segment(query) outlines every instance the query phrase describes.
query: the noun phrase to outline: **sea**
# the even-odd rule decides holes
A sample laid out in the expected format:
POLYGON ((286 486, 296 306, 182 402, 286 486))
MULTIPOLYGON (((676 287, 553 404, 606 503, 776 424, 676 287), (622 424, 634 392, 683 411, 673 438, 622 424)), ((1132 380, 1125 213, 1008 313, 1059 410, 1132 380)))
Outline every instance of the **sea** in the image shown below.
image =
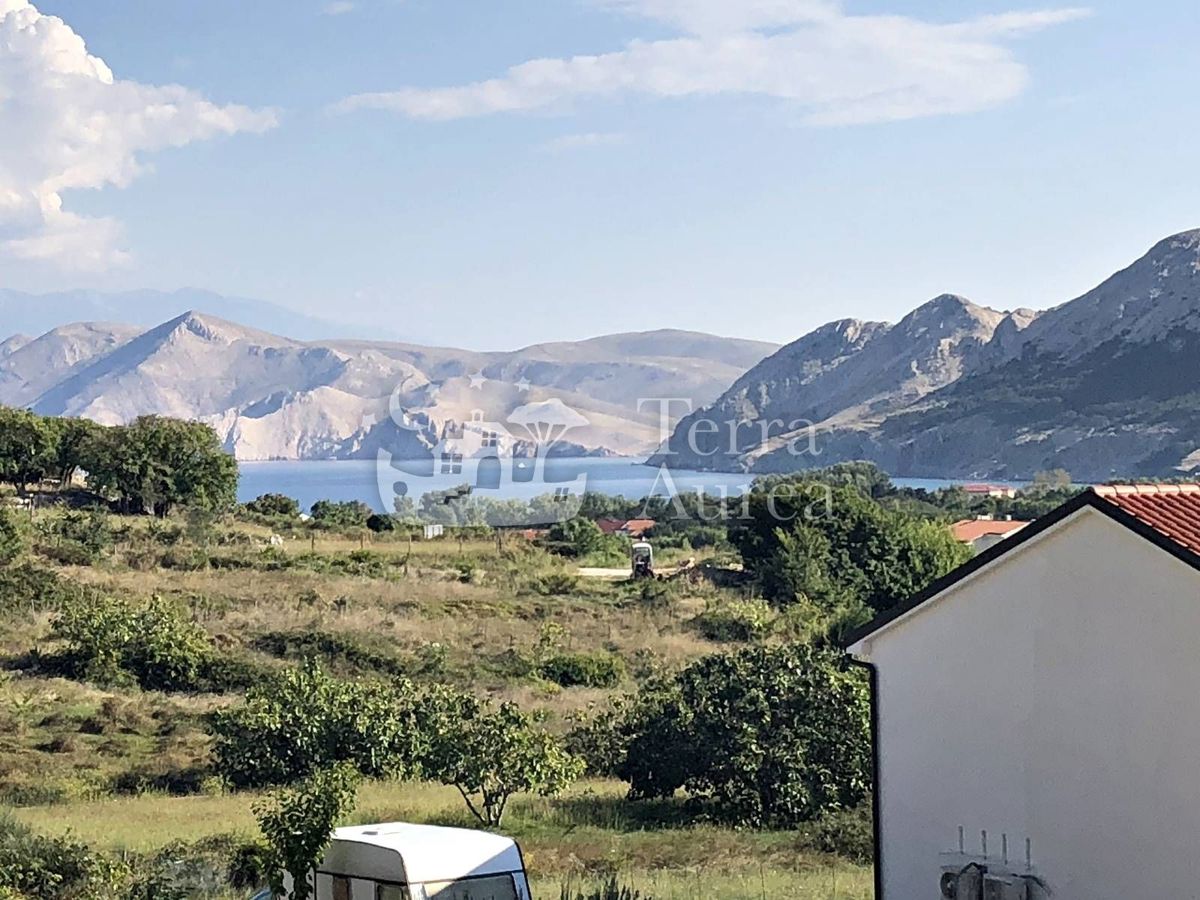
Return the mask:
MULTIPOLYGON (((359 500, 382 512, 392 511, 397 479, 402 479, 414 500, 427 492, 450 490, 465 482, 461 474, 432 472, 427 468, 415 477, 384 464, 368 461, 288 461, 244 462, 240 464, 239 500, 245 502, 266 493, 279 493, 295 498, 304 510, 321 499, 340 501, 359 500)), ((527 500, 542 494, 553 493, 556 485, 572 483, 581 475, 586 476, 586 490, 632 499, 700 491, 712 496, 736 496, 749 489, 753 476, 742 473, 724 473, 650 467, 636 459, 606 457, 572 458, 548 458, 543 479, 539 482, 512 479, 499 488, 476 492, 489 498, 527 500)), ((896 478, 892 481, 899 486, 932 490, 958 483, 949 480, 896 478)), ((533 464, 519 461, 516 466, 533 464)))

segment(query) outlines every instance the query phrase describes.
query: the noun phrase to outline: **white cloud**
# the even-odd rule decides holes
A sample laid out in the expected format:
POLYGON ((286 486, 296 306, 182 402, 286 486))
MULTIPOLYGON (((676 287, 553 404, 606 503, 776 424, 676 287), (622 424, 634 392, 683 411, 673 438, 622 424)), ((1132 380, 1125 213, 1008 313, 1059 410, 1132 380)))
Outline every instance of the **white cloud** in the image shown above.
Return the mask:
POLYGON ((588 56, 537 59, 510 68, 503 76, 456 87, 418 88, 355 95, 338 103, 337 110, 383 109, 420 119, 446 120, 500 113, 562 108, 577 100, 635 94, 666 98, 743 94, 775 98, 798 106, 809 124, 865 123, 981 110, 1016 97, 1028 84, 1029 73, 1002 41, 1083 17, 1088 10, 1073 8, 1008 13, 947 24, 931 23, 905 16, 849 16, 825 0, 592 0, 603 8, 661 21, 681 31, 680 37, 653 41, 637 40, 614 52, 588 56))
POLYGON ((334 16, 343 15, 351 12, 356 9, 356 3, 349 0, 334 0, 325 5, 321 11, 326 15, 334 16))
POLYGON ((63 193, 75 189, 127 186, 139 173, 142 154, 239 131, 261 132, 276 124, 274 112, 212 103, 193 91, 177 85, 155 86, 117 79, 103 60, 89 54, 81 37, 59 18, 43 15, 27 0, 0 0, 0 136, 0 252, 14 257, 85 269, 101 269, 124 262, 128 256, 120 247, 120 224, 109 218, 87 218, 63 209, 63 193))
POLYGON ((604 132, 589 132, 563 135, 552 139, 542 144, 542 149, 551 152, 561 152, 603 146, 613 146, 627 143, 627 135, 622 133, 604 132))

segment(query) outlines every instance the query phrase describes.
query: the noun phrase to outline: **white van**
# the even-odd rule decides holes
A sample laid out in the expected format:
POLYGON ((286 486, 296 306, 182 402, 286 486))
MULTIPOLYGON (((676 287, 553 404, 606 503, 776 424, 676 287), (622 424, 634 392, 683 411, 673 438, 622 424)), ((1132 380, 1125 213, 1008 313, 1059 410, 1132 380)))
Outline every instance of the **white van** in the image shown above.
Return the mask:
MULTIPOLYGON (((520 849, 513 839, 475 830, 400 823, 338 828, 323 861, 315 871, 315 900, 532 900, 520 849)), ((284 883, 290 892, 290 877, 284 883)))

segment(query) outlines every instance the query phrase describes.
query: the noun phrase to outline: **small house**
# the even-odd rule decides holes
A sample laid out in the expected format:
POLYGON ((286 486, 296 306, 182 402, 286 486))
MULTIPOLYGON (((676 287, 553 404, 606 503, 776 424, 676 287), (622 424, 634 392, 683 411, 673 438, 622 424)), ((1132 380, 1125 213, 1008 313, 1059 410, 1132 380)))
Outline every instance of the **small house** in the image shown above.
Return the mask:
POLYGON ((1200 582, 1200 485, 1129 485, 1093 488, 1009 537, 850 636, 849 654, 870 672, 875 760, 876 894, 884 900, 936 897, 1008 900, 1132 900, 1136 898, 1200 896, 1200 582))
POLYGON ((976 552, 986 549, 1025 527, 1030 522, 1008 519, 994 519, 988 515, 956 522, 951 526, 951 531, 956 540, 971 545, 976 552))
POLYGON ((1009 499, 1014 498, 1017 492, 1016 488, 1010 485, 1004 485, 983 483, 965 484, 962 488, 968 495, 992 498, 1009 499))

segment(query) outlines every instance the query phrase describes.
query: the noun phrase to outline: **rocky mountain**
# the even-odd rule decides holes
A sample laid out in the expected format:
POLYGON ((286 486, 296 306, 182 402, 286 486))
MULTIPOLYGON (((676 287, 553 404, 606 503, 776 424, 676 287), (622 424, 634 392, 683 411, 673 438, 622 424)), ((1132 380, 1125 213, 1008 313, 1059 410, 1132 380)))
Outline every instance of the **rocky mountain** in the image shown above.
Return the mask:
POLYGON ((1042 469, 1065 468, 1080 480, 1176 475, 1200 463, 1200 394, 1191 377, 1200 359, 1200 230, 1166 238, 1139 260, 1080 297, 1039 314, 1024 310, 1001 314, 946 294, 920 307, 895 326, 838 321, 787 346, 751 370, 710 407, 682 421, 657 458, 673 466, 782 471, 851 459, 870 459, 897 476, 1023 479, 1042 469), (731 445, 728 425, 699 441, 695 436, 733 416, 741 441, 731 445))
POLYGON ((369 457, 382 448, 399 457, 420 457, 449 429, 475 418, 503 424, 517 407, 555 398, 584 417, 559 450, 637 454, 649 452, 660 440, 657 406, 638 410, 638 397, 694 396, 710 403, 731 382, 776 346, 680 331, 613 335, 575 343, 537 345, 516 351, 488 353, 396 343, 347 340, 300 342, 196 312, 187 312, 148 330, 124 325, 78 324, 56 328, 33 340, 16 336, 0 345, 0 404, 28 406, 44 414, 84 417, 112 425, 148 413, 203 420, 215 426, 229 450, 242 459, 313 459, 369 457))

